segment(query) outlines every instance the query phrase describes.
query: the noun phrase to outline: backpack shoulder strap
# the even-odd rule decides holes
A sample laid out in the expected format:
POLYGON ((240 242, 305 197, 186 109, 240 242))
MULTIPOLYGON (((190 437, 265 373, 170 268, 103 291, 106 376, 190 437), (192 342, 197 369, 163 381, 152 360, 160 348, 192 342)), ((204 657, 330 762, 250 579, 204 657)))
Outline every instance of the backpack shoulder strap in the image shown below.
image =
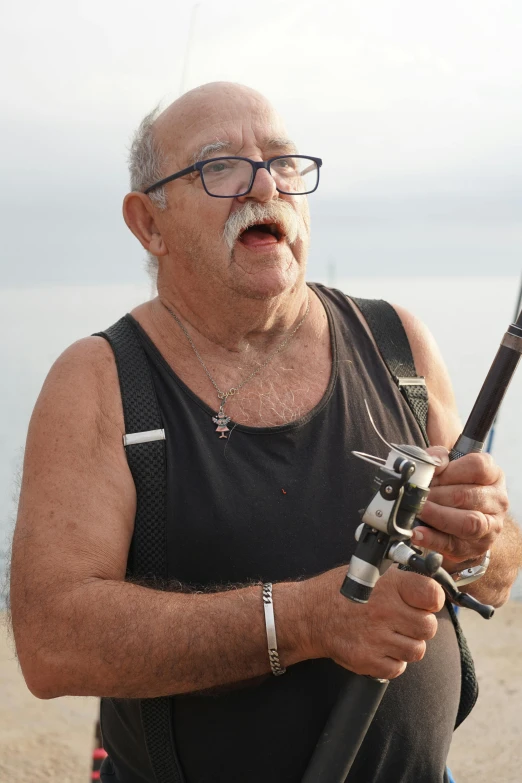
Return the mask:
MULTIPOLYGON (((96 335, 107 339, 114 353, 121 391, 126 434, 123 439, 128 463, 136 486, 137 504, 134 530, 127 569, 127 577, 148 581, 157 588, 163 586, 168 578, 166 550, 166 497, 167 479, 165 434, 150 370, 132 318, 127 314, 112 326, 96 335)), ((170 702, 167 697, 140 700, 140 705, 144 735, 151 764, 157 783, 182 783, 182 777, 174 749, 171 728, 170 702)))
POLYGON ((394 308, 387 302, 383 300, 373 300, 350 297, 362 313, 373 335, 383 359, 393 379, 411 410, 420 428, 426 444, 429 445, 427 430, 428 402, 428 395, 425 379, 417 374, 409 341, 400 318, 394 308))
POLYGON ((120 385, 126 433, 123 440, 127 459, 136 487, 137 505, 133 541, 128 566, 128 576, 141 579, 163 580, 167 578, 166 548, 163 544, 165 540, 166 512, 166 470, 165 435, 150 370, 132 320, 129 316, 125 316, 112 326, 97 335, 106 338, 114 352, 120 385), (151 540, 161 542, 162 546, 150 547, 151 540))

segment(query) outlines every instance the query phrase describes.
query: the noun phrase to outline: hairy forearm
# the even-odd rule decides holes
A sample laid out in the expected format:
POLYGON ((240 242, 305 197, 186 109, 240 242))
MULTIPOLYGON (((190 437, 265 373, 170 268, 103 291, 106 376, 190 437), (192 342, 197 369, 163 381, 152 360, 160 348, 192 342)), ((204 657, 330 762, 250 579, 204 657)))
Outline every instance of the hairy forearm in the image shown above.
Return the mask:
MULTIPOLYGON (((77 587, 52 602, 53 607, 26 622, 21 617, 15 626, 16 645, 24 651, 22 664, 29 686, 37 696, 48 698, 63 695, 85 695, 142 698, 202 690, 253 678, 270 673, 261 590, 259 585, 213 593, 164 592, 129 583, 96 579, 77 587), (27 634, 37 641, 31 645, 27 634)), ((290 665, 302 659, 300 636, 302 625, 299 582, 274 585, 274 601, 280 657, 283 665, 290 665)))
POLYGON ((502 605, 508 600, 510 591, 519 570, 522 566, 522 534, 519 526, 511 517, 507 517, 501 534, 497 539, 491 551, 491 558, 489 566, 483 577, 461 589, 468 592, 480 601, 497 607, 502 605))

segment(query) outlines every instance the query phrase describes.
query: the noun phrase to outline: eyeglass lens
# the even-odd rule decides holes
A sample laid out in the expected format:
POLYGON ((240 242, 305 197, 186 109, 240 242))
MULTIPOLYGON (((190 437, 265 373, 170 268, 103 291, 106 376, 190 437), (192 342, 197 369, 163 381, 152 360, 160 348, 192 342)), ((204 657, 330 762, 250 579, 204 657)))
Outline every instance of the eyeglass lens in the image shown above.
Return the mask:
MULTIPOLYGON (((205 164, 202 168, 201 173, 207 191, 213 195, 227 197, 243 195, 250 190, 253 173, 253 166, 249 161, 232 158, 221 158, 205 164)), ((288 156, 275 159, 270 165, 270 172, 274 179, 279 192, 295 195, 309 193, 315 189, 318 179, 318 171, 317 164, 311 158, 288 156)))

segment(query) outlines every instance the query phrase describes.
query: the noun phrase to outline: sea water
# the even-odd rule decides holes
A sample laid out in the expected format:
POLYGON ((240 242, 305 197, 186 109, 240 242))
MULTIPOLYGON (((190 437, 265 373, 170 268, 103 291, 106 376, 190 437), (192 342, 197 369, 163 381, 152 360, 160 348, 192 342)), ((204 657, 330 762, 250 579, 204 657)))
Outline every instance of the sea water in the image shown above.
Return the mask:
MULTIPOLYGON (((2 372, 0 391, 0 409, 2 413, 0 429, 0 575, 4 572, 12 532, 25 438, 31 412, 44 379, 52 363, 66 347, 76 340, 108 326, 138 303, 150 297, 150 284, 139 285, 21 288, 0 291, 0 365, 2 372)), ((428 325, 440 348, 452 378, 458 408, 463 420, 467 417, 495 354, 502 336, 512 319, 519 283, 516 277, 460 277, 409 278, 355 277, 334 282, 336 287, 354 296, 381 298, 404 306, 417 315, 428 325)), ((522 522, 522 367, 509 388, 498 422, 493 446, 494 456, 505 470, 513 516, 522 522)), ((513 590, 513 597, 522 599, 522 581, 513 590)))

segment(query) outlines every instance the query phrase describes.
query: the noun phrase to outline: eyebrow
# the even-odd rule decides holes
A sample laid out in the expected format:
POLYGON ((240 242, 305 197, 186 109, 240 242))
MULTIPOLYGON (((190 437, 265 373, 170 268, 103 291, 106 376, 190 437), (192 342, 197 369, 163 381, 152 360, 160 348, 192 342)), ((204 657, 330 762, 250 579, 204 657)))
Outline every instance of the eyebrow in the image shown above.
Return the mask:
MULTIPOLYGON (((205 145, 195 152, 192 158, 192 162, 195 163, 225 151, 229 151, 233 146, 230 141, 222 140, 216 140, 216 141, 205 145)), ((262 145, 264 149, 275 150, 283 150, 290 152, 297 153, 297 148, 294 142, 289 139, 281 137, 270 137, 263 140, 262 145)))
POLYGON ((263 140, 263 148, 270 149, 276 149, 278 150, 283 149, 289 152, 297 153, 297 147, 295 143, 290 139, 282 137, 270 137, 263 140))
POLYGON ((200 148, 192 157, 193 162, 195 163, 213 155, 230 149, 232 145, 229 141, 214 141, 216 142, 209 143, 200 148))

